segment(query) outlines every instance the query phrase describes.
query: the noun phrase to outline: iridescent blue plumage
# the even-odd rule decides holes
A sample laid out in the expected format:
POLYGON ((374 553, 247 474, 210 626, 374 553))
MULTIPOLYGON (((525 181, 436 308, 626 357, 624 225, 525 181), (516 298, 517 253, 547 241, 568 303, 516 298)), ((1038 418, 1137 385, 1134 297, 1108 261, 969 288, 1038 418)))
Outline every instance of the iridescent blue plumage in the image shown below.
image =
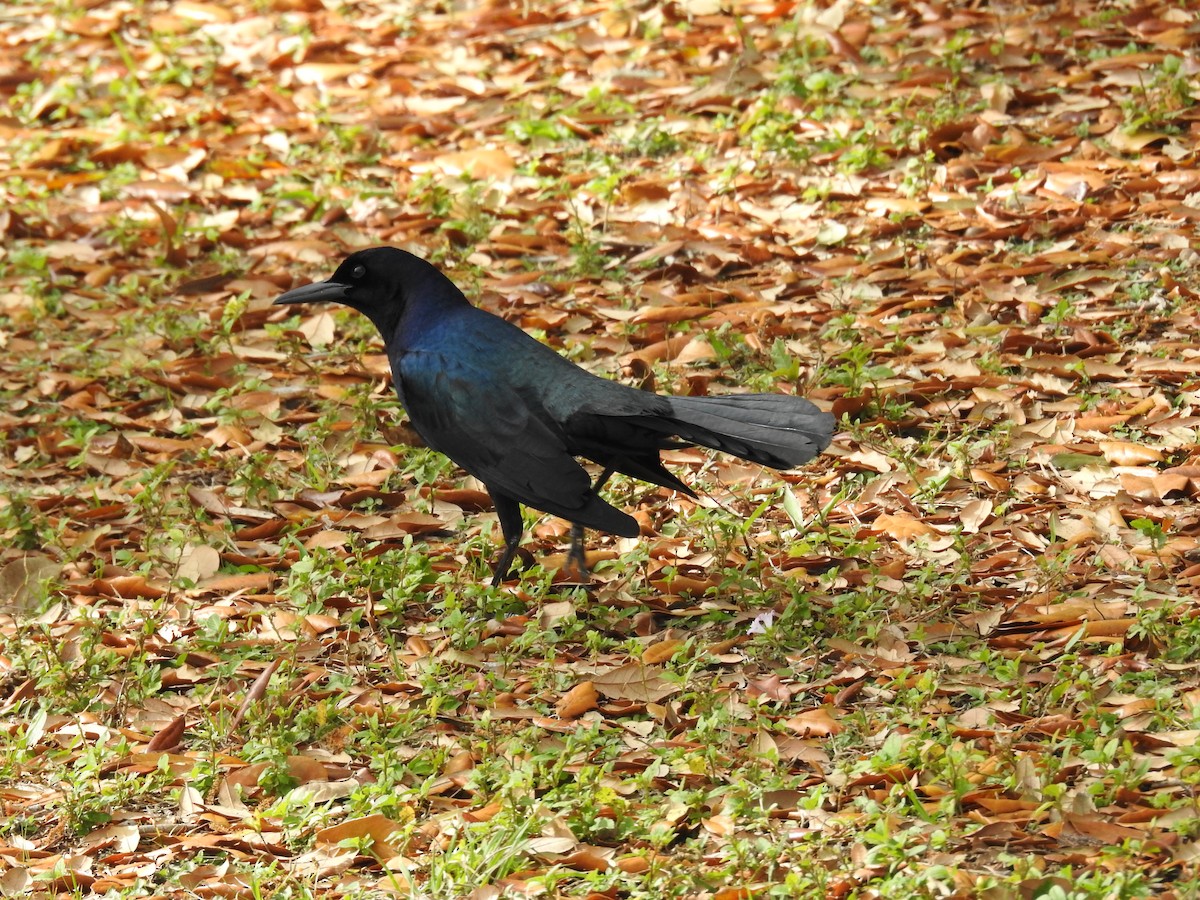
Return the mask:
POLYGON ((690 489, 661 465, 659 451, 682 444, 697 444, 776 468, 789 468, 810 460, 830 443, 834 419, 805 399, 779 394, 740 394, 700 398, 663 396, 634 389, 594 375, 568 361, 509 322, 471 305, 457 287, 431 264, 401 249, 381 247, 353 253, 327 281, 286 292, 276 303, 336 301, 358 309, 372 320, 384 340, 396 389, 416 431, 430 447, 445 454, 486 486, 496 507, 507 547, 495 568, 494 585, 505 578, 522 536, 520 503, 566 518, 574 524, 571 558, 582 571, 582 527, 588 527, 629 537, 638 535, 637 521, 600 498, 599 488, 614 471, 691 494, 690 489), (588 458, 605 468, 595 485, 575 457, 588 458))

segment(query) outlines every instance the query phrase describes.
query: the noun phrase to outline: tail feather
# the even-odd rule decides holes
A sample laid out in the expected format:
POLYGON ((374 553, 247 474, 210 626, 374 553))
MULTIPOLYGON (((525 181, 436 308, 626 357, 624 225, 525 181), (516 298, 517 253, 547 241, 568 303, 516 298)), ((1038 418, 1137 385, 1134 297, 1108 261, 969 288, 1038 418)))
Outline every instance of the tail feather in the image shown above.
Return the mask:
POLYGON ((811 460, 830 443, 835 422, 834 416, 820 410, 808 400, 781 394, 744 394, 712 397, 670 397, 672 415, 662 417, 653 427, 673 434, 684 440, 778 469, 790 468, 811 460))

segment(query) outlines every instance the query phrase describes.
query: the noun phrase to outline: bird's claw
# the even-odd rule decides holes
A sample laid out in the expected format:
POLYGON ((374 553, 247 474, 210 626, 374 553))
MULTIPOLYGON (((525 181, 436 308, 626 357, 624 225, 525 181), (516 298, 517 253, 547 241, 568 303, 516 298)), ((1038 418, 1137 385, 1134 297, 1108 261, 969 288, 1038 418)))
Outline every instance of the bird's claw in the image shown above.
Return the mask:
POLYGON ((573 547, 568 554, 564 571, 570 574, 574 574, 581 583, 587 583, 590 575, 585 556, 581 548, 577 549, 573 547))

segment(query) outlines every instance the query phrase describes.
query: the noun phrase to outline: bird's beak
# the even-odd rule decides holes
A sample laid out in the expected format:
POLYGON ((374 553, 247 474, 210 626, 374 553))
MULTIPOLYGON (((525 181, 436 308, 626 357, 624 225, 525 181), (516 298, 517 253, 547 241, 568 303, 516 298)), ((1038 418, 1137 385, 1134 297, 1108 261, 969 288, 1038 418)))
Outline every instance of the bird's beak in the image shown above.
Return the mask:
POLYGON ((298 304, 329 301, 334 302, 345 302, 350 286, 331 281, 324 281, 309 284, 288 291, 281 295, 273 301, 273 305, 288 304, 298 304))

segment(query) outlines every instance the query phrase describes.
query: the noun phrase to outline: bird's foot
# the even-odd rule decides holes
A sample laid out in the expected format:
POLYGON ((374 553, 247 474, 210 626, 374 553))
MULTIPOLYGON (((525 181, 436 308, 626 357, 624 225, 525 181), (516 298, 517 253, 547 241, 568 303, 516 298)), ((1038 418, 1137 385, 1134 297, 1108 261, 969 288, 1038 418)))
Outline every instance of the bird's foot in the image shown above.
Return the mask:
POLYGON ((580 584, 587 584, 591 578, 587 564, 583 541, 584 531, 583 527, 573 523, 571 533, 571 543, 568 551, 564 572, 576 575, 580 584))
POLYGON ((587 564, 585 555, 580 547, 577 553, 575 548, 572 548, 567 555, 566 564, 563 570, 566 573, 575 577, 581 583, 585 584, 589 582, 590 578, 590 573, 587 564))

